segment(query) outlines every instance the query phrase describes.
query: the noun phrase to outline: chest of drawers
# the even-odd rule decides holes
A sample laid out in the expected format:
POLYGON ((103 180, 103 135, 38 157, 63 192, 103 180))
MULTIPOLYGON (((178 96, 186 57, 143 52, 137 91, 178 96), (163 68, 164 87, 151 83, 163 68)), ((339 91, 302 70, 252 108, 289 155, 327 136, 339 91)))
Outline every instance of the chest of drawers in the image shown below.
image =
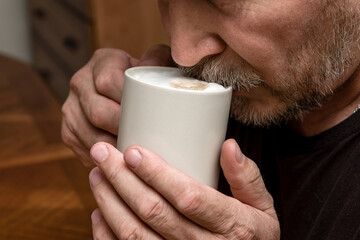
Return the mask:
POLYGON ((35 0, 29 0, 29 8, 31 23, 33 54, 34 64, 45 80, 50 87, 54 91, 61 101, 65 100, 68 94, 70 80, 72 75, 88 61, 94 50, 105 47, 110 48, 120 48, 125 50, 135 57, 140 57, 142 52, 152 45, 158 43, 167 43, 168 41, 163 31, 160 23, 160 19, 155 0, 35 0))

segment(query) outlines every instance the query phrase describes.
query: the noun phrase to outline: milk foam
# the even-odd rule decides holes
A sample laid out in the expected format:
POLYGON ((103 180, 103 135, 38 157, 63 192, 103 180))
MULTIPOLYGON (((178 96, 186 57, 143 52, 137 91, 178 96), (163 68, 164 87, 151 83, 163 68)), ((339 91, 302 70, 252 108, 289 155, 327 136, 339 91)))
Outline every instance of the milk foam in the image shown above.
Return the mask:
POLYGON ((182 74, 180 70, 175 68, 167 68, 165 69, 151 69, 151 71, 138 71, 133 73, 132 76, 138 81, 157 86, 170 89, 179 89, 187 91, 199 91, 212 92, 221 91, 225 89, 223 86, 215 83, 209 83, 192 78, 186 77, 182 74))

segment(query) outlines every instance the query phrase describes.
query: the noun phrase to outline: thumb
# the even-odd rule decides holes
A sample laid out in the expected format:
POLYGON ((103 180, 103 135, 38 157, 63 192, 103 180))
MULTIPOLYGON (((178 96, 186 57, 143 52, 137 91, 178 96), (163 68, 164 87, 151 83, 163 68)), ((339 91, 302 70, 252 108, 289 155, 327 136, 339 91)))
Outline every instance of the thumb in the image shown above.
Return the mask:
POLYGON ((260 170, 254 162, 243 154, 235 140, 229 139, 223 144, 220 163, 226 178, 230 186, 233 196, 240 201, 264 212, 277 219, 272 197, 266 188, 260 173, 260 170))
POLYGON ((140 59, 138 66, 175 66, 175 64, 171 56, 171 50, 169 46, 160 44, 152 47, 146 51, 140 59))

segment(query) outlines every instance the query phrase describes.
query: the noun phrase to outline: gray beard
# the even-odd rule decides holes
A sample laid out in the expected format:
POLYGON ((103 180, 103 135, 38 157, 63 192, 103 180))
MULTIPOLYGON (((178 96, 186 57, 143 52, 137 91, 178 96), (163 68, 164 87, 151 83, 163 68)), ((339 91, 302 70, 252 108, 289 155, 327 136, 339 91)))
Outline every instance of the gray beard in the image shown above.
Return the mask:
POLYGON ((249 125, 263 126, 278 125, 293 120, 300 119, 308 112, 321 107, 322 103, 332 96, 336 88, 340 86, 345 80, 345 71, 356 62, 356 53, 360 47, 360 11, 347 0, 339 1, 329 0, 324 9, 324 14, 315 21, 322 24, 311 23, 304 34, 304 42, 292 49, 287 49, 287 55, 284 62, 283 68, 271 82, 277 83, 271 86, 267 85, 261 75, 244 60, 230 64, 220 56, 210 56, 203 59, 197 64, 191 67, 179 67, 185 75, 209 82, 213 82, 232 87, 236 90, 246 91, 250 92, 253 88, 261 87, 265 88, 271 92, 272 96, 276 98, 279 104, 262 108, 255 107, 254 103, 249 98, 234 96, 232 100, 231 115, 240 122, 249 125))

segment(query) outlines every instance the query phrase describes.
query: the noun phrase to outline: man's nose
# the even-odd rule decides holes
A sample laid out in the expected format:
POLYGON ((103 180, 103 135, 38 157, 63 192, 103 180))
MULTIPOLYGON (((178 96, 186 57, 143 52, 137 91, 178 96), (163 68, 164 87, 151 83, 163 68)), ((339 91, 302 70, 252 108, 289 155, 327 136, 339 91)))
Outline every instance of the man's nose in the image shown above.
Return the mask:
POLYGON ((184 66, 193 66, 206 56, 215 55, 224 51, 226 46, 225 43, 218 34, 217 30, 218 26, 214 23, 215 19, 213 19, 211 15, 207 15, 205 11, 194 11, 194 8, 191 9, 185 2, 189 3, 189 1, 185 1, 174 1, 178 3, 170 8, 171 20, 170 35, 171 41, 172 57, 177 64, 184 66))

